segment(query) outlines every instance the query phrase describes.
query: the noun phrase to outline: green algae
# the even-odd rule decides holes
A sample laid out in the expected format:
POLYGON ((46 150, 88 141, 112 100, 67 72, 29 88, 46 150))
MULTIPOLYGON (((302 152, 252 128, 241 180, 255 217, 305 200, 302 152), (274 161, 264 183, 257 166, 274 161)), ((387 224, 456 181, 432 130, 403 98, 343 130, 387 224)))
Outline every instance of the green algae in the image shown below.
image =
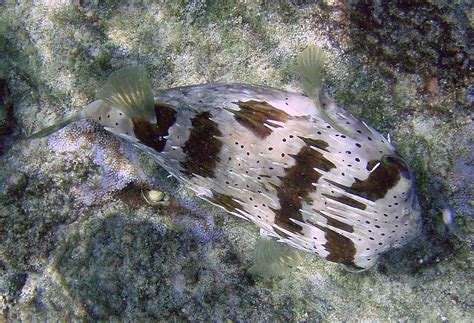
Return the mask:
MULTIPOLYGON (((209 243, 199 243, 189 230, 174 230, 172 216, 145 203, 128 204, 120 195, 105 203, 84 208, 70 192, 98 169, 79 149, 73 161, 65 162, 63 155, 51 152, 44 141, 26 142, 14 137, 14 144, 0 158, 0 274, 0 311, 6 320, 45 318, 79 320, 113 319, 210 320, 350 320, 355 318, 379 320, 473 320, 468 308, 473 302, 466 281, 472 280, 472 265, 469 260, 473 224, 467 210, 472 210, 472 184, 462 176, 469 164, 467 142, 470 124, 468 90, 454 89, 442 80, 453 72, 442 65, 428 66, 434 56, 432 47, 420 51, 429 57, 418 70, 411 57, 401 56, 407 68, 401 70, 393 58, 399 47, 368 60, 365 45, 389 49, 399 43, 394 34, 390 36, 389 46, 383 47, 383 37, 377 44, 358 30, 350 31, 344 26, 353 26, 354 22, 339 20, 338 12, 355 9, 341 7, 335 2, 313 4, 308 1, 293 1, 279 5, 269 2, 246 5, 236 1, 175 2, 149 5, 142 1, 128 7, 124 1, 93 1, 87 6, 6 3, 3 16, 5 55, 10 67, 7 76, 21 133, 25 134, 87 104, 110 72, 124 66, 139 63, 146 65, 156 89, 219 80, 265 84, 300 91, 292 66, 293 57, 309 43, 318 42, 330 48, 330 65, 325 80, 336 100, 385 134, 389 134, 414 171, 425 223, 424 235, 405 248, 385 255, 375 270, 355 275, 319 258, 307 256, 302 265, 284 277, 265 282, 248 274, 258 230, 251 224, 229 216, 206 204, 200 207, 213 215, 222 237, 209 243), (454 223, 458 231, 442 223, 441 211, 447 204, 455 207, 454 223), (426 75, 439 78, 440 90, 436 93, 426 91, 426 75), (356 35, 356 46, 349 51, 345 44, 350 35, 356 35)), ((140 154, 138 166, 150 176, 158 178, 168 193, 190 200, 192 194, 140 154)))

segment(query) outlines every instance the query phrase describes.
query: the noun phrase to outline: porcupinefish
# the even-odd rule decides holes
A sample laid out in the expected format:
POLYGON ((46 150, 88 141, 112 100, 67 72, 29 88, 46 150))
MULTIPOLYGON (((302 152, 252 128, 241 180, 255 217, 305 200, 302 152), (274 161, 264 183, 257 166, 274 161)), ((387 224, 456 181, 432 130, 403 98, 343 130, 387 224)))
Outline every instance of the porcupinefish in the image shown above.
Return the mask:
POLYGON ((324 52, 317 47, 311 45, 299 55, 297 63, 305 94, 294 93, 269 87, 234 83, 185 86, 159 91, 154 97, 144 67, 126 67, 112 74, 93 102, 76 114, 33 135, 34 138, 47 135, 76 120, 86 118, 95 120, 107 130, 144 151, 171 174, 190 188, 200 197, 232 214, 249 220, 258 225, 265 234, 293 247, 317 255, 355 270, 369 269, 384 252, 405 244, 420 232, 421 220, 412 172, 391 143, 379 133, 347 111, 338 107, 321 86, 321 69, 324 63, 324 52))

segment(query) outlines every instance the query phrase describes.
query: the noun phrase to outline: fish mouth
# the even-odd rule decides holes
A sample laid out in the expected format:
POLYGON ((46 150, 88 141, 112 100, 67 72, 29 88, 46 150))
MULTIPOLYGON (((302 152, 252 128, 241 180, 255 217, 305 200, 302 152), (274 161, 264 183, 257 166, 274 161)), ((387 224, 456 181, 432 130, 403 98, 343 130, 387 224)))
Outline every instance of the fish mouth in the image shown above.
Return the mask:
POLYGON ((412 206, 412 210, 410 213, 411 218, 419 219, 418 220, 418 225, 421 229, 422 221, 422 214, 420 205, 418 201, 418 199, 414 191, 416 190, 413 187, 413 194, 414 194, 412 206))

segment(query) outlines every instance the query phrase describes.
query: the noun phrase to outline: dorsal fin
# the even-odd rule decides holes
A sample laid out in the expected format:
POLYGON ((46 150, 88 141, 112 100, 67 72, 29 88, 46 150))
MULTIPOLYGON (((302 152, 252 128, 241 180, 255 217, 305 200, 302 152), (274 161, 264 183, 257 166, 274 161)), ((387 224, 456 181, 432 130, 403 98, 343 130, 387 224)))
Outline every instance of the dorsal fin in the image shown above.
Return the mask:
POLYGON ((152 123, 156 123, 156 116, 154 108, 154 99, 150 83, 144 66, 129 66, 121 69, 111 74, 106 83, 98 92, 95 98, 102 100, 114 108, 118 109, 131 118, 144 118, 152 123))
POLYGON ((298 56, 297 61, 297 66, 299 74, 304 90, 307 95, 318 103, 319 103, 319 97, 322 90, 322 70, 323 70, 326 58, 326 55, 323 50, 319 47, 314 45, 310 45, 298 56))
POLYGON ((349 135, 348 131, 344 129, 344 125, 339 124, 337 114, 340 110, 329 96, 328 94, 324 92, 322 85, 322 71, 323 71, 326 59, 326 54, 321 48, 315 45, 310 45, 297 57, 297 66, 300 78, 306 95, 312 99, 315 105, 320 112, 325 121, 342 133, 349 135))

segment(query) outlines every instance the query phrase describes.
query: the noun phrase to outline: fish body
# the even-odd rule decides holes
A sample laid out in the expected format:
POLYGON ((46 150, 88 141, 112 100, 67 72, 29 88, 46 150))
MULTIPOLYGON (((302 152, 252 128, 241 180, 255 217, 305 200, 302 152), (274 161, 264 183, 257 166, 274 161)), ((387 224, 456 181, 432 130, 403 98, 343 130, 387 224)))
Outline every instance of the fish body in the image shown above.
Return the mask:
MULTIPOLYGON (((144 71, 130 70, 115 73, 98 96, 99 100, 93 102, 77 115, 39 134, 44 135, 80 118, 90 118, 102 124, 107 130, 128 141, 143 151, 202 198, 234 215, 250 220, 259 226, 265 234, 291 246, 358 270, 370 268, 384 252, 403 245, 420 232, 420 212, 416 196, 413 176, 407 165, 387 139, 352 114, 340 108, 323 92, 318 90, 309 95, 289 92, 268 87, 234 83, 198 85, 167 89, 159 92, 152 99, 151 90, 143 78, 144 71)), ((319 77, 305 79, 314 87, 318 87, 319 77)))

